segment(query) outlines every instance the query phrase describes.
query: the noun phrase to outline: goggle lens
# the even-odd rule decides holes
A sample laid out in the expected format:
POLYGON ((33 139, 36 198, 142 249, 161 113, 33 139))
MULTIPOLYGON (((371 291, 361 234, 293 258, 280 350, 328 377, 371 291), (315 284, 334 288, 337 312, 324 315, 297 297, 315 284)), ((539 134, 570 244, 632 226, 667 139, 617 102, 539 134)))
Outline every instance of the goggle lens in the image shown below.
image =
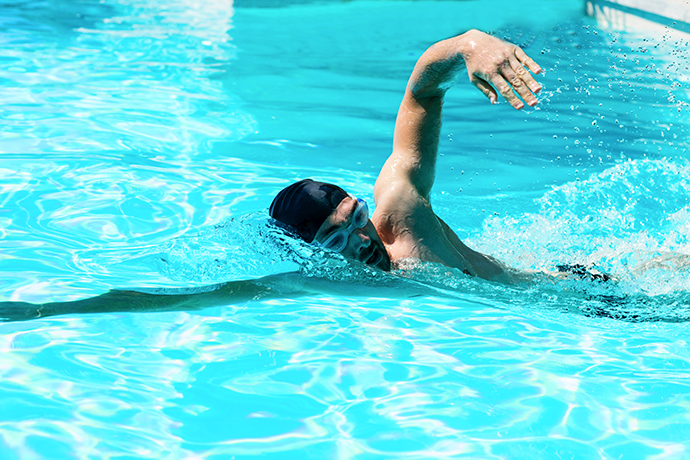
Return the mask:
POLYGON ((350 234, 346 234, 341 231, 338 231, 327 240, 322 246, 327 249, 337 252, 341 252, 347 245, 347 240, 350 234))
POLYGON ((322 247, 338 253, 343 251, 347 245, 348 240, 350 235, 354 229, 365 227, 368 221, 368 217, 369 213, 367 204, 363 199, 357 198, 358 203, 351 224, 346 229, 342 229, 335 232, 325 241, 319 245, 322 247))

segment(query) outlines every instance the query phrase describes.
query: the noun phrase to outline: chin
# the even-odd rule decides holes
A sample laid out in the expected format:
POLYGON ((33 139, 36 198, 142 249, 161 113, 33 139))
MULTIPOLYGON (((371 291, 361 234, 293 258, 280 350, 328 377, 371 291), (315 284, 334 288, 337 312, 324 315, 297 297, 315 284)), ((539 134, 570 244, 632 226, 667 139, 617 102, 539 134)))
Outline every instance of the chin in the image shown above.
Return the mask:
POLYGON ((385 248, 381 243, 377 249, 381 255, 381 260, 376 264, 374 266, 382 270, 386 271, 390 271, 391 265, 390 257, 385 248))
POLYGON ((389 256, 387 252, 383 248, 383 257, 382 259, 377 266, 381 269, 385 271, 390 271, 391 269, 391 261, 389 256))
POLYGON ((387 256, 376 266, 379 268, 384 271, 390 271, 391 267, 391 263, 389 258, 387 256))

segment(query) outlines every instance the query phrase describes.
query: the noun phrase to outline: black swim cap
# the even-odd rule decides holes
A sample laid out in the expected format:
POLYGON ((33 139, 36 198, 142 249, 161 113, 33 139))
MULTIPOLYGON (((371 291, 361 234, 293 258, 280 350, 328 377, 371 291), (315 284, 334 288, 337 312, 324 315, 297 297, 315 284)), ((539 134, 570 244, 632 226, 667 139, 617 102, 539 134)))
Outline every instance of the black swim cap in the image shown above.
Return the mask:
POLYGON ((285 188, 278 193, 271 204, 269 211, 271 217, 295 230, 300 237, 308 243, 312 242, 318 230, 325 220, 348 194, 340 187, 327 183, 314 181, 310 179, 304 179, 285 188))

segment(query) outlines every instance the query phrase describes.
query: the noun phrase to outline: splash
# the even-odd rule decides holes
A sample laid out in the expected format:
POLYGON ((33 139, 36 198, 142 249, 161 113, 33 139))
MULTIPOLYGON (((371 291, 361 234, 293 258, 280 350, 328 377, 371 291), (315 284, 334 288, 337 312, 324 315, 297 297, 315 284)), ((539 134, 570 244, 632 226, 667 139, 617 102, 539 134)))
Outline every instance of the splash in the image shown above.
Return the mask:
MULTIPOLYGON (((555 272, 562 264, 579 264, 610 275, 615 282, 603 284, 585 279, 570 278, 552 284, 557 291, 579 293, 591 302, 584 309, 594 313, 608 311, 614 317, 631 316, 621 310, 635 310, 638 318, 676 318, 690 298, 690 209, 687 204, 690 198, 690 164, 686 159, 642 159, 625 161, 581 181, 570 182, 554 188, 536 201, 541 210, 515 217, 492 217, 486 220, 479 235, 469 242, 479 250, 488 252, 520 270, 555 272)), ((686 321, 690 316, 685 311, 679 318, 686 321)))
POLYGON ((287 231, 275 225, 265 212, 257 212, 230 219, 192 236, 173 239, 162 246, 156 257, 156 263, 160 273, 171 279, 187 283, 214 283, 245 278, 258 278, 272 274, 298 271, 307 277, 316 277, 335 282, 366 282, 385 278, 385 273, 362 264, 350 261, 339 254, 319 249, 296 238, 287 231))
POLYGON ((158 259, 159 270, 164 276, 188 283, 212 283, 290 271, 300 271, 304 276, 321 278, 336 282, 359 284, 384 283, 396 277, 426 286, 430 295, 452 297, 499 306, 552 309, 632 321, 690 321, 690 206, 690 162, 680 159, 627 160, 588 178, 555 187, 536 201, 541 210, 514 217, 492 217, 486 220, 478 236, 469 240, 471 246, 495 256, 519 270, 540 273, 531 283, 516 287, 504 286, 470 277, 455 269, 410 259, 398 262, 397 270, 387 274, 299 241, 271 223, 263 212, 231 219, 194 236, 175 239, 165 244, 158 259), (564 270, 565 265, 581 267, 575 270, 564 270))
POLYGON ((293 254, 299 252, 291 249, 290 239, 269 222, 264 212, 258 212, 227 220, 202 231, 197 234, 173 239, 163 245, 155 258, 158 269, 165 276, 171 279, 187 283, 214 283, 236 279, 262 277, 272 273, 292 271, 296 270, 296 263, 302 258, 293 254))

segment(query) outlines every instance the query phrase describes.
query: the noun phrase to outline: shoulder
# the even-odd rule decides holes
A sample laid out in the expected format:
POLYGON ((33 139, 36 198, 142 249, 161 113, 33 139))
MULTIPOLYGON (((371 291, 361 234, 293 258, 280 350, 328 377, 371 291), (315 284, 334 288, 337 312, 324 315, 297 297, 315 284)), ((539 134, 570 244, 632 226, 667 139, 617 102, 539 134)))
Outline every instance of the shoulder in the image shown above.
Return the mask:
POLYGON ((402 256, 409 256, 413 252, 410 248, 416 246, 421 238, 429 237, 429 232, 435 229, 434 224, 436 220, 435 215, 427 198, 419 194, 417 190, 403 180, 387 182, 385 187, 381 187, 378 181, 375 196, 376 208, 372 220, 382 240, 391 251, 392 244, 404 248, 402 256))
POLYGON ((402 221, 408 221, 419 207, 429 206, 427 200, 423 197, 404 179, 395 180, 377 181, 374 192, 375 206, 376 206, 372 221, 390 225, 398 224, 402 221))
POLYGON ((384 165, 376 181, 374 189, 374 200, 376 208, 376 213, 383 214, 389 214, 393 212, 405 211, 417 207, 421 203, 426 203, 427 199, 421 195, 410 179, 409 174, 401 174, 400 169, 407 169, 406 165, 398 164, 390 158, 384 165))

